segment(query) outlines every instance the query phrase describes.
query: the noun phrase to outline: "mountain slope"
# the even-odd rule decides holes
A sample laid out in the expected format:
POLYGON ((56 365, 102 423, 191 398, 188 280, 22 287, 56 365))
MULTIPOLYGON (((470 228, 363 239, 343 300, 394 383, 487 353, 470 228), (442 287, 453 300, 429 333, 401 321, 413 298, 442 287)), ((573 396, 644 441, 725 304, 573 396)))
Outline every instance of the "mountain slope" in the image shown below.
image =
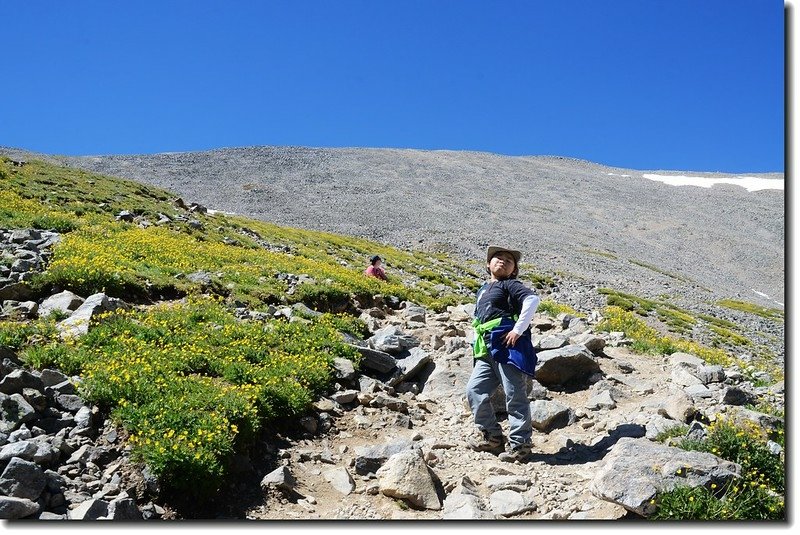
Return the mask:
MULTIPOLYGON (((650 299, 663 299, 695 313, 751 325, 748 335, 782 359, 783 326, 719 306, 723 298, 782 310, 785 287, 784 190, 748 191, 740 186, 677 187, 644 178, 645 172, 615 168, 562 157, 508 157, 489 153, 384 149, 321 149, 297 147, 245 147, 186 153, 47 158, 64 164, 160 186, 215 209, 237 213, 276 223, 375 239, 393 245, 451 253, 480 273, 480 260, 488 243, 505 243, 522 249, 529 271, 564 274, 565 278, 552 296, 583 312, 606 303, 596 288, 610 288, 650 299)), ((684 173, 704 178, 733 176, 716 173, 684 173)), ((762 174, 759 178, 783 179, 781 174, 762 174)), ((665 176, 676 172, 657 171, 665 176)))

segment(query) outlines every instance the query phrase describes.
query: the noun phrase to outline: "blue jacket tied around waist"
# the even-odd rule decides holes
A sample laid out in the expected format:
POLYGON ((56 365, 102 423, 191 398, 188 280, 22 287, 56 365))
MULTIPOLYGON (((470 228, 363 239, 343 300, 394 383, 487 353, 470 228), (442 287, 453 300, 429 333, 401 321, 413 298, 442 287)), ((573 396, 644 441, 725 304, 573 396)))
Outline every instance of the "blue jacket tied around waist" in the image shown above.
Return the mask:
POLYGON ((511 364, 527 375, 534 377, 537 361, 536 351, 533 347, 530 330, 526 330, 513 347, 506 347, 504 341, 504 336, 513 329, 515 322, 509 318, 502 318, 500 324, 491 330, 489 334, 489 352, 492 358, 497 362, 511 364))

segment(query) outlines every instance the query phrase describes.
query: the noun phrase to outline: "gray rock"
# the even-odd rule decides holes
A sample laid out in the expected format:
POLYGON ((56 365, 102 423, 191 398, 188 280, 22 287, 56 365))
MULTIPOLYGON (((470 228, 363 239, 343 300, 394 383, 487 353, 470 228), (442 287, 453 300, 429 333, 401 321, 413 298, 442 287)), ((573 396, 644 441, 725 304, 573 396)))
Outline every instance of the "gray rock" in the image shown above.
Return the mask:
POLYGON ((749 410, 742 407, 730 406, 728 414, 735 425, 746 426, 749 424, 753 424, 768 432, 775 431, 784 426, 784 420, 778 417, 756 411, 749 410))
POLYGON ((414 305, 409 305, 403 310, 402 317, 408 321, 415 322, 425 322, 427 312, 425 308, 420 306, 414 305))
POLYGON ((585 406, 590 410, 609 409, 614 409, 616 406, 616 400, 614 399, 610 390, 605 390, 589 399, 585 406))
POLYGON ((485 520, 492 519, 493 515, 487 511, 481 499, 477 496, 466 494, 450 494, 445 499, 443 505, 443 519, 448 520, 485 520))
POLYGON ((476 485, 465 475, 458 483, 451 493, 447 496, 443 504, 443 519, 448 520, 467 520, 492 519, 493 515, 487 509, 480 496, 476 485))
POLYGON ((32 500, 37 500, 46 486, 46 478, 41 468, 34 463, 16 457, 11 459, 0 477, 0 492, 5 495, 20 498, 24 498, 32 500))
POLYGON ((339 357, 335 357, 333 363, 333 372, 336 379, 347 381, 352 381, 356 376, 356 372, 352 362, 349 360, 339 357))
POLYGON ((404 381, 412 379, 431 359, 427 352, 416 347, 411 349, 408 355, 403 358, 396 358, 396 367, 390 378, 385 382, 390 386, 395 386, 404 381))
POLYGON ((82 502, 74 509, 68 512, 68 518, 72 520, 96 520, 102 517, 106 517, 108 514, 109 503, 104 500, 91 498, 82 502))
POLYGON ((574 333, 581 333, 589 329, 588 322, 586 318, 576 317, 572 317, 569 321, 566 327, 568 330, 574 333))
POLYGON ((268 474, 262 479, 260 484, 265 490, 269 488, 276 488, 280 490, 288 492, 294 490, 297 484, 297 481, 287 466, 281 466, 268 474))
POLYGON ((487 478, 484 484, 490 491, 509 490, 520 492, 528 490, 532 486, 532 482, 528 477, 513 475, 495 475, 487 478))
POLYGON ((13 394, 9 396, 0 392, 0 432, 9 433, 19 428, 22 424, 36 420, 36 414, 34 409, 24 398, 21 394, 13 394))
POLYGON ((504 517, 511 517, 529 511, 534 511, 536 508, 535 503, 530 502, 524 495, 512 490, 500 490, 490 494, 490 507, 493 512, 504 517))
POLYGON ((543 337, 538 343, 538 348, 542 350, 551 350, 560 348, 568 344, 568 339, 562 335, 556 334, 552 334, 543 337))
POLYGON ((31 441, 25 441, 13 442, 3 446, 0 450, 0 462, 9 460, 16 457, 28 461, 32 461, 38 449, 37 444, 31 441))
POLYGON ((350 403, 355 400, 359 392, 355 390, 345 390, 343 391, 339 391, 334 393, 330 396, 332 400, 340 404, 345 404, 350 403))
POLYGON ((47 511, 38 514, 37 520, 67 520, 67 514, 59 514, 47 511))
POLYGON ((721 383, 725 381, 726 377, 724 369, 721 365, 704 365, 698 367, 695 374, 705 386, 712 383, 721 383))
POLYGON ((134 499, 130 498, 121 498, 110 501, 106 517, 112 520, 131 521, 144 519, 142 514, 137 507, 134 499))
POLYGON ((355 483, 345 467, 340 467, 323 472, 323 475, 335 490, 345 495, 351 494, 355 488, 355 483))
POLYGON ((57 310, 64 313, 70 313, 78 308, 84 303, 84 299, 69 291, 65 291, 52 295, 46 299, 40 304, 38 312, 40 317, 47 317, 53 312, 57 310))
POLYGON ((684 387, 693 385, 704 384, 695 374, 698 369, 684 364, 679 364, 672 369, 671 376, 672 381, 676 384, 684 387))
POLYGON ((695 368, 705 365, 705 361, 696 356, 692 354, 681 352, 675 352, 669 356, 669 361, 673 366, 677 366, 681 364, 687 364, 695 368))
POLYGON ((617 374, 607 375, 607 380, 624 385, 630 388, 640 394, 650 394, 654 393, 654 387, 653 383, 633 377, 617 374))
POLYGON ((556 401, 537 400, 530 403, 532 425, 534 429, 546 433, 556 429, 565 427, 575 422, 575 414, 572 409, 556 401))
POLYGON ((655 509, 653 502, 658 494, 672 490, 678 486, 694 487, 699 486, 709 486, 713 483, 721 487, 739 476, 741 469, 739 465, 721 459, 709 453, 688 451, 658 444, 646 439, 621 438, 605 458, 590 486, 591 492, 599 498, 616 503, 644 517, 651 515, 655 509))
POLYGON ((653 440, 659 435, 663 433, 666 433, 674 429, 686 425, 681 422, 658 415, 653 415, 648 421, 646 425, 646 438, 653 440))
POLYGON ((68 378, 63 381, 49 387, 54 392, 58 394, 73 395, 77 395, 77 388, 74 382, 68 378))
POLYGON ((78 429, 91 427, 94 416, 92 411, 88 406, 82 405, 79 409, 75 415, 75 424, 78 429))
POLYGON ((365 475, 371 473, 376 473, 379 468, 385 463, 388 458, 395 454, 408 449, 418 449, 419 445, 409 440, 402 439, 398 439, 389 443, 372 446, 361 446, 355 448, 356 457, 355 460, 355 470, 358 475, 365 475))
POLYGON ((126 306, 121 300, 114 298, 109 298, 105 293, 97 293, 88 297, 81 306, 76 309, 70 317, 58 323, 57 326, 61 334, 61 338, 73 338, 87 333, 92 319, 103 312, 115 310, 119 308, 126 308, 126 306))
POLYGON ((381 493, 387 496, 406 500, 416 507, 432 510, 439 510, 443 507, 438 495, 433 475, 425 463, 420 449, 399 452, 391 456, 386 462, 376 473, 379 483, 381 493))
POLYGON ((663 415, 683 423, 688 422, 694 415, 697 411, 694 405, 692 398, 682 390, 670 390, 670 394, 661 407, 658 412, 663 415))
POLYGON ((683 389, 685 393, 689 395, 692 398, 699 398, 703 399, 713 397, 713 393, 708 387, 703 384, 696 384, 688 386, 683 389))
POLYGON ((7 520, 13 520, 28 517, 34 515, 39 512, 40 508, 39 504, 28 499, 8 496, 4 496, 0 495, 0 519, 7 520))
POLYGON ((401 328, 395 325, 390 325, 375 332, 367 341, 372 348, 390 354, 395 354, 419 345, 419 341, 415 337, 404 334, 401 328))
POLYGON ((362 354, 361 367, 382 373, 387 373, 391 371, 395 368, 396 364, 395 358, 389 354, 379 350, 347 344, 356 349, 362 354))
POLYGON ((757 396, 754 394, 736 386, 732 386, 725 389, 722 395, 721 403, 728 405, 735 405, 739 406, 753 404, 757 401, 757 396))
POLYGON ((22 282, 17 282, 0 287, 0 301, 10 300, 21 301, 28 299, 34 295, 29 285, 22 282))
POLYGON ((606 339, 589 332, 585 332, 569 338, 569 344, 582 345, 595 354, 602 352, 606 344, 606 339))
POLYGON ((71 413, 75 413, 85 406, 84 402, 78 395, 66 394, 63 394, 55 396, 55 400, 57 407, 71 413))
POLYGON ((538 352, 538 362, 535 380, 548 387, 566 385, 587 381, 592 375, 601 371, 598 362, 592 353, 583 346, 571 345, 558 349, 538 352))
POLYGON ((9 394, 22 393, 25 388, 32 388, 42 392, 44 386, 41 377, 23 369, 15 369, 0 380, 0 393, 9 394))

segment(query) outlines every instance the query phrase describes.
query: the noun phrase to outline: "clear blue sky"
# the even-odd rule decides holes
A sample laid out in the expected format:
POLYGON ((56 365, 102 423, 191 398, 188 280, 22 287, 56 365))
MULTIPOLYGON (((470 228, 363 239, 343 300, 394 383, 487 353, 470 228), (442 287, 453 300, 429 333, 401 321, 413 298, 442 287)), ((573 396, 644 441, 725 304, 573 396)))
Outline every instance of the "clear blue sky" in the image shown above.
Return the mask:
POLYGON ((256 145, 296 145, 316 147, 384 147, 486 151, 511 155, 563 155, 627 168, 741 172, 784 171, 784 3, 776 0, 490 0, 168 1, 5 1, 0 39, 0 145, 66 155, 154 153, 256 145))

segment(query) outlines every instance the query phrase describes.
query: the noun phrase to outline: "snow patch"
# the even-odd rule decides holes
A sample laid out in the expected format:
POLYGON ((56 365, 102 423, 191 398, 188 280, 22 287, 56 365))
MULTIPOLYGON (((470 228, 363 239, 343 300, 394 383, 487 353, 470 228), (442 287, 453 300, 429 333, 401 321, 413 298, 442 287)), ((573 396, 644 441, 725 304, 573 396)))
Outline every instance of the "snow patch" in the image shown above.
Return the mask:
POLYGON ((645 178, 674 186, 696 186, 709 188, 716 184, 729 184, 743 187, 750 192, 766 189, 771 189, 784 190, 784 179, 769 179, 753 177, 722 178, 716 177, 707 177, 676 175, 661 175, 648 173, 641 175, 645 178))
POLYGON ((778 301, 773 299, 768 295, 764 293, 751 288, 751 291, 758 295, 775 303, 782 307, 784 307, 784 303, 778 301))

